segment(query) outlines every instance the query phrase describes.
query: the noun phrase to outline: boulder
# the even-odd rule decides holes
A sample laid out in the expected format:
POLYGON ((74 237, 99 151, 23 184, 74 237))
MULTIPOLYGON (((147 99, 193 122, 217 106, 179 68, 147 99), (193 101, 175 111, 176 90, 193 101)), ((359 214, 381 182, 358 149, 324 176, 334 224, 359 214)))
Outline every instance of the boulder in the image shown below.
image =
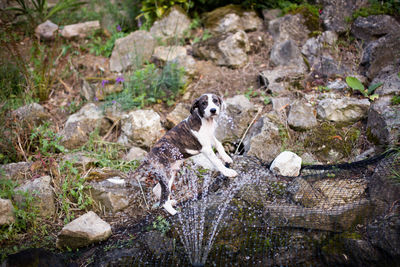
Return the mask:
POLYGON ((77 148, 85 143, 89 140, 89 136, 91 132, 98 128, 100 129, 100 134, 106 132, 109 128, 111 126, 109 121, 105 119, 102 109, 98 107, 93 103, 89 103, 84 106, 76 113, 70 116, 67 120, 65 124, 64 129, 59 132, 59 135, 62 136, 61 143, 63 146, 69 149, 77 148))
POLYGON ((317 114, 319 118, 336 122, 352 122, 360 120, 366 117, 370 106, 370 103, 368 99, 360 99, 345 97, 340 99, 334 99, 330 98, 324 99, 318 102, 317 109, 317 114))
MULTIPOLYGON (((126 181, 117 176, 116 177, 112 177, 100 182, 91 182, 90 185, 91 188, 89 190, 93 200, 99 203, 108 211, 115 213, 124 209, 129 205, 128 191, 126 187, 126 181)), ((141 189, 137 188, 137 192, 141 189)))
POLYGON ((44 108, 44 107, 37 103, 33 103, 28 105, 20 107, 12 112, 12 116, 25 123, 37 125, 50 118, 49 114, 48 113, 44 108))
POLYGON ((349 23, 347 23, 346 18, 351 17, 354 11, 369 4, 367 0, 349 0, 351 1, 343 0, 323 0, 319 2, 323 5, 323 9, 320 18, 322 20, 324 27, 328 30, 333 31, 339 33, 345 33, 350 27, 349 23))
POLYGON ((151 110, 134 110, 129 113, 127 117, 122 120, 121 130, 122 132, 118 139, 118 143, 134 145, 141 147, 149 148, 154 145, 157 140, 162 137, 163 133, 165 132, 161 124, 161 118, 155 111, 151 110))
POLYGON ((107 239, 112 234, 110 225, 104 221, 96 214, 92 211, 90 211, 64 226, 60 232, 57 239, 56 244, 57 248, 61 249, 65 248, 74 249, 87 246, 93 243, 99 242, 107 239))
POLYGON ((301 46, 305 43, 308 38, 310 32, 304 24, 304 20, 301 14, 294 15, 286 15, 270 21, 268 27, 268 31, 272 36, 275 42, 282 42, 290 39, 294 41, 296 45, 301 46))
POLYGON ((272 107, 275 112, 280 112, 285 111, 286 107, 289 107, 292 102, 293 102, 291 98, 287 97, 271 97, 272 107))
POLYGON ((7 199, 0 199, 0 226, 11 224, 11 223, 15 222, 14 208, 13 207, 11 200, 7 199))
POLYGON ((340 63, 336 62, 333 58, 326 56, 319 56, 321 57, 317 57, 312 60, 313 63, 311 67, 311 70, 317 73, 322 78, 327 78, 341 76, 345 76, 350 73, 350 71, 348 67, 340 63))
POLYGON ((58 28, 58 26, 49 20, 46 20, 46 21, 38 25, 35 30, 35 34, 39 39, 44 40, 54 40, 56 32, 57 32, 58 28))
POLYGON ((100 22, 96 20, 97 21, 92 21, 81 23, 69 25, 64 26, 64 27, 61 31, 61 35, 65 38, 69 39, 77 37, 82 38, 83 38, 87 36, 94 31, 100 29, 100 22))
POLYGON ((136 146, 132 147, 131 147, 128 153, 124 156, 124 160, 127 161, 134 161, 132 160, 141 161, 147 154, 148 153, 144 150, 138 147, 134 147, 136 146))
POLYGON ((273 161, 270 167, 270 170, 274 173, 278 175, 287 176, 298 176, 301 168, 301 164, 302 160, 299 156, 292 152, 288 151, 284 151, 279 154, 273 161))
POLYGON ((169 129, 173 128, 175 125, 179 124, 179 123, 190 115, 190 105, 188 104, 182 103, 178 103, 172 112, 169 113, 166 118, 167 123, 166 127, 169 129))
POLYGON ((187 75, 192 76, 194 76, 197 72, 196 62, 194 58, 190 55, 180 55, 176 57, 172 62, 176 63, 178 67, 182 67, 185 71, 187 75))
POLYGON ((152 61, 153 61, 160 64, 158 65, 163 65, 167 62, 173 61, 174 60, 178 57, 180 56, 184 56, 188 53, 187 52, 186 48, 182 46, 160 46, 156 47, 152 56, 152 61))
POLYGON ((388 34, 393 33, 400 32, 400 24, 396 20, 396 19, 388 15, 373 15, 366 17, 361 17, 361 16, 356 19, 352 25, 351 33, 357 38, 362 40, 368 42, 378 39, 388 34))
POLYGON ((273 93, 278 94, 285 93, 287 89, 291 87, 290 83, 293 82, 298 81, 304 78, 304 74, 306 71, 306 66, 303 62, 299 65, 279 66, 271 70, 265 70, 259 73, 259 78, 260 83, 273 93))
POLYGON ((398 57, 395 55, 400 55, 400 47, 399 43, 400 35, 400 31, 388 34, 374 41, 369 42, 365 48, 364 47, 362 58, 360 64, 360 68, 363 74, 369 78, 369 79, 373 79, 383 68, 389 65, 398 63, 398 57))
POLYGON ((297 101, 291 105, 290 106, 289 114, 287 120, 289 126, 296 130, 307 130, 317 126, 318 124, 317 120, 316 119, 315 111, 311 104, 299 101, 297 101))
POLYGON ((153 25, 150 29, 150 33, 155 39, 159 39, 162 41, 167 41, 171 39, 178 39, 184 36, 185 31, 187 31, 190 27, 191 22, 186 13, 180 7, 174 6, 168 11, 166 13, 160 20, 155 21, 153 25))
POLYGON ((257 15, 255 11, 246 11, 242 13, 241 19, 243 27, 243 30, 247 32, 250 31, 255 31, 261 29, 263 25, 263 22, 261 18, 257 15))
POLYGON ((304 63, 300 50, 294 41, 290 39, 280 42, 275 42, 274 46, 272 48, 270 58, 271 62, 274 66, 278 66, 282 65, 286 66, 291 65, 295 65, 299 66, 304 65, 304 63))
POLYGON ((117 72, 122 72, 132 67, 137 69, 144 62, 150 60, 156 45, 156 41, 150 33, 145 31, 139 30, 132 33, 125 37, 117 39, 115 42, 114 48, 110 60, 110 70, 117 72))
MULTIPOLYGON (((15 189, 17 191, 27 192, 35 197, 35 204, 39 209, 39 215, 44 218, 53 216, 56 210, 55 197, 54 191, 51 185, 51 176, 43 176, 32 181, 29 181, 15 189)), ((24 196, 17 194, 15 197, 15 201, 20 202, 24 202, 24 196)))
POLYGON ((257 112, 257 108, 243 95, 236 95, 235 97, 229 98, 224 101, 226 106, 225 110, 221 113, 218 119, 218 126, 215 132, 217 139, 223 142, 236 142, 241 139, 244 133, 257 112))
POLYGON ((244 146, 245 154, 249 156, 254 156, 268 163, 272 161, 281 151, 281 139, 278 126, 276 126, 267 116, 263 116, 256 121, 250 129, 248 133, 243 141, 244 146))
POLYGON ((19 162, 17 163, 13 163, 5 164, 0 166, 0 178, 9 179, 15 181, 24 180, 29 172, 32 164, 31 162, 19 162))
POLYGON ((204 41, 196 43, 193 47, 193 52, 195 56, 205 59, 210 59, 216 64, 221 66, 238 67, 243 66, 247 61, 247 53, 250 49, 248 37, 244 31, 237 31, 237 32, 210 38, 204 41))
POLYGON ((319 58, 325 54, 329 55, 330 54, 324 51, 324 47, 329 46, 333 46, 336 42, 338 38, 337 34, 334 32, 330 31, 326 31, 319 35, 319 36, 308 39, 302 47, 301 51, 304 56, 306 56, 310 65, 314 65, 316 62, 320 62, 319 58))

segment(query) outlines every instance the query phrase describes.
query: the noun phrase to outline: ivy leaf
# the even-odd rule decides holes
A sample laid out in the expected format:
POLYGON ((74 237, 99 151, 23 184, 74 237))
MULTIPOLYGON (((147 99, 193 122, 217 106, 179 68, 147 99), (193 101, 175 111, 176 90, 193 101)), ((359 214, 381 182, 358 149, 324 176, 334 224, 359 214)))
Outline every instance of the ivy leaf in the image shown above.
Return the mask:
POLYGON ((349 76, 347 77, 346 78, 346 82, 350 88, 351 87, 354 90, 358 90, 362 92, 365 90, 364 86, 358 79, 354 77, 349 76))

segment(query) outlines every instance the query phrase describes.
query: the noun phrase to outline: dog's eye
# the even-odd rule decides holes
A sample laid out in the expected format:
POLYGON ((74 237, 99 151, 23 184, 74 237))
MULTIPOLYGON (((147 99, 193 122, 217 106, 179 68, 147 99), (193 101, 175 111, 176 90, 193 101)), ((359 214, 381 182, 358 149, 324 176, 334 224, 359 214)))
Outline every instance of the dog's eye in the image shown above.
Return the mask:
POLYGON ((201 103, 204 107, 205 106, 207 105, 207 102, 205 101, 201 103))
POLYGON ((217 99, 213 99, 213 102, 216 104, 218 104, 218 100, 217 99))

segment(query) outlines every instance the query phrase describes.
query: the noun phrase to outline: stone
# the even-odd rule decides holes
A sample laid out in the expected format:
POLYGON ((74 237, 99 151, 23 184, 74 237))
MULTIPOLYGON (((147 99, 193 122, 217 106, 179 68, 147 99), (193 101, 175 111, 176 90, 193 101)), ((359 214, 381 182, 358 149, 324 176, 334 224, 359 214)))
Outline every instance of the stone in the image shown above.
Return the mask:
POLYGON ((243 11, 241 18, 241 22, 243 26, 243 30, 247 32, 250 31, 255 31, 261 29, 263 25, 263 22, 261 18, 257 15, 255 11, 245 11, 244 13, 243 11))
POLYGON ((303 178, 297 177, 291 182, 287 188, 287 190, 291 195, 292 198, 296 203, 300 203, 302 206, 311 208, 316 206, 323 200, 323 196, 321 193, 305 180, 303 178))
POLYGON ((127 118, 122 120, 121 131, 122 131, 120 137, 118 138, 118 142, 124 144, 136 145, 136 146, 148 148, 152 147, 158 139, 162 137, 163 133, 165 132, 161 124, 161 118, 155 111, 151 110, 134 110, 129 113, 127 118))
POLYGON ((58 29, 58 25, 55 24, 49 20, 46 20, 46 21, 38 25, 35 30, 35 34, 39 39, 46 40, 54 40, 55 38, 55 34, 57 33, 58 29))
POLYGON ((330 45, 332 46, 333 45, 337 42, 338 38, 338 36, 336 32, 327 30, 329 31, 324 31, 322 34, 317 37, 317 39, 320 43, 330 45))
POLYGON ((187 75, 192 76, 194 76, 197 72, 196 62, 194 58, 190 55, 180 55, 176 57, 172 62, 176 63, 178 67, 182 67, 185 71, 187 75))
POLYGON ((278 175, 287 176, 298 176, 301 168, 301 164, 302 160, 299 156, 294 153, 290 151, 285 151, 281 153, 273 160, 273 161, 270 167, 270 170, 274 173, 278 175))
POLYGON ((306 71, 306 66, 303 62, 301 65, 279 66, 271 70, 265 70, 260 72, 258 78, 262 85, 263 85, 269 90, 276 94, 287 93, 286 89, 288 89, 291 87, 290 84, 291 81, 298 81, 304 78, 304 74, 306 71))
POLYGON ((236 142, 241 139, 244 133, 257 112, 257 107, 253 104, 243 95, 237 95, 233 97, 224 100, 226 107, 220 115, 218 119, 218 127, 216 128, 215 135, 220 142, 228 142, 232 143, 236 142))
POLYGON ((194 55, 203 59, 210 59, 216 64, 220 66, 227 66, 235 68, 243 66, 248 61, 247 53, 250 48, 249 41, 247 35, 244 31, 237 31, 237 32, 224 35, 220 35, 195 44, 194 43, 193 50, 194 55))
POLYGON ((269 22, 270 21, 276 19, 281 15, 282 11, 281 9, 264 9, 263 8, 262 13, 264 19, 264 23, 265 22, 267 26, 269 22))
POLYGON ((332 99, 330 98, 319 101, 317 107, 317 114, 319 118, 336 122, 352 122, 360 120, 366 117, 370 106, 370 103, 368 99, 359 99, 353 98, 346 97, 339 99, 332 99))
POLYGON ((343 90, 348 88, 348 86, 346 82, 341 79, 336 79, 333 81, 329 81, 327 84, 327 89, 332 90, 343 90))
POLYGON ((298 101, 297 101, 290 106, 289 114, 287 119, 288 125, 292 128, 296 130, 307 130, 316 127, 318 124, 316 117, 314 108, 309 104, 304 102, 298 101))
POLYGON ((275 42, 283 42, 289 39, 293 40, 298 46, 302 46, 306 41, 310 32, 304 24, 304 18, 299 14, 294 15, 286 15, 270 21, 268 27, 268 31, 272 36, 275 42))
POLYGON ((243 141, 245 154, 248 156, 254 156, 268 163, 272 161, 281 151, 281 138, 279 133, 279 129, 267 116, 263 116, 255 122, 250 129, 243 141))
POLYGON ((278 66, 282 65, 286 66, 291 65, 296 65, 301 66, 299 65, 305 64, 304 63, 300 50, 294 41, 290 39, 280 42, 275 42, 274 46, 272 48, 270 58, 271 62, 274 66, 278 66))
POLYGON ((96 20, 97 21, 90 21, 82 23, 75 24, 69 25, 64 26, 64 27, 61 31, 61 35, 65 38, 69 39, 77 37, 82 38, 86 37, 87 36, 94 31, 100 29, 100 22, 96 20))
POLYGON ((64 226, 58 235, 56 243, 57 248, 61 249, 65 248, 74 249, 87 246, 93 243, 99 242, 105 240, 110 237, 112 233, 110 225, 101 219, 97 214, 92 211, 90 211, 64 226))
POLYGON ((190 105, 185 103, 178 103, 172 112, 169 113, 166 118, 167 123, 166 127, 169 129, 173 128, 174 126, 178 124, 190 115, 190 105))
POLYGON ((180 7, 174 6, 168 11, 166 13, 160 20, 155 21, 150 29, 150 33, 155 39, 159 39, 162 41, 167 41, 171 39, 178 39, 184 36, 185 31, 187 31, 190 27, 191 22, 186 13, 180 7))
POLYGON ((289 105, 293 102, 292 101, 289 97, 273 97, 271 98, 272 106, 273 110, 277 112, 280 112, 285 111, 285 108, 291 106, 289 105))
POLYGON ((178 57, 182 56, 186 56, 187 52, 186 48, 182 46, 160 46, 156 47, 152 56, 152 61, 160 64, 157 65, 163 65, 167 62, 173 61, 177 59, 178 57))
POLYGON ((324 27, 328 30, 336 32, 340 34, 344 33, 348 30, 350 26, 346 20, 347 17, 351 17, 354 11, 360 8, 368 5, 368 0, 349 0, 351 1, 343 0, 321 0, 323 7, 320 17, 321 21, 322 20, 324 27))
POLYGON ((318 56, 316 61, 315 59, 314 62, 311 68, 311 70, 317 72, 321 78, 327 78, 341 76, 345 76, 348 74, 350 74, 350 70, 345 66, 344 65, 337 62, 333 59, 329 57, 323 56, 319 57, 318 56))
MULTIPOLYGON (((55 196, 54 191, 51 185, 51 176, 43 176, 32 181, 29 181, 15 189, 17 191, 27 192, 35 197, 35 204, 39 209, 39 215, 44 218, 53 216, 56 211, 55 196)), ((20 202, 24 202, 24 197, 21 195, 15 195, 15 201, 20 202)))
POLYGON ((114 48, 112 54, 110 58, 110 70, 116 72, 122 72, 127 70, 131 68, 135 69, 141 66, 141 64, 149 60, 150 60, 156 45, 156 41, 150 33, 142 30, 141 30, 130 33, 127 37, 120 38, 115 41, 114 48))
POLYGON ((131 147, 128 153, 124 156, 124 160, 127 161, 134 161, 132 160, 141 161, 147 154, 148 153, 144 150, 138 147, 134 147, 136 146, 132 147, 131 147))
POLYGON ((109 121, 105 119, 102 109, 98 107, 93 103, 89 103, 84 106, 76 113, 71 115, 67 120, 65 124, 63 129, 59 132, 59 135, 62 136, 60 143, 66 148, 71 149, 79 147, 85 143, 89 140, 89 136, 95 129, 100 128, 100 134, 107 131, 111 125, 110 125, 109 121))
POLYGON ((363 75, 367 76, 371 80, 385 67, 392 64, 396 64, 399 58, 395 55, 400 55, 400 47, 399 43, 400 37, 400 32, 388 34, 374 41, 369 42, 365 48, 364 47, 362 58, 360 64, 360 68, 363 75))
POLYGON ((374 93, 378 94, 380 97, 389 95, 393 96, 395 95, 400 96, 400 78, 397 72, 382 77, 378 77, 373 80, 372 80, 370 84, 375 84, 382 83, 382 85, 375 90, 374 93))
POLYGON ((16 163, 12 163, 1 165, 0 166, 0 178, 9 179, 15 181, 17 181, 24 180, 29 172, 32 165, 32 162, 20 162, 16 163))
POLYGON ((116 102, 111 105, 105 107, 104 113, 105 117, 115 123, 116 122, 123 120, 123 119, 128 117, 128 112, 124 111, 121 104, 117 102, 116 102))
POLYGON ((44 107, 37 103, 33 103, 28 105, 20 107, 12 112, 12 116, 25 123, 27 123, 32 124, 32 123, 37 125, 50 118, 48 113, 44 108, 44 107))
POLYGON ((392 105, 392 95, 383 96, 374 101, 368 111, 367 130, 369 133, 369 138, 372 139, 375 143, 389 145, 393 145, 397 144, 400 137, 400 105, 392 105))
POLYGON ((307 57, 309 58, 311 57, 315 57, 321 54, 322 44, 319 42, 318 42, 316 37, 311 37, 313 38, 308 39, 302 47, 301 52, 303 54, 307 57))
POLYGON ((15 222, 14 208, 12 204, 11 200, 7 199, 0 199, 0 226, 11 224, 11 223, 15 222))
MULTIPOLYGON (((94 201, 100 203, 102 207, 109 211, 113 213, 124 210, 129 204, 129 196, 125 180, 117 176, 116 177, 112 177, 100 182, 92 182, 89 184, 91 188, 89 189, 90 193, 94 201)), ((137 188, 138 192, 141 189, 137 188)))
POLYGON ((352 25, 351 33, 357 38, 362 40, 368 42, 381 38, 381 37, 391 33, 395 33, 400 31, 400 25, 393 16, 385 15, 370 15, 372 16, 364 17, 361 16, 356 19, 352 25))
POLYGON ((91 155, 87 152, 83 152, 79 151, 80 152, 75 152, 63 155, 62 161, 67 161, 71 163, 76 167, 81 167, 85 170, 89 169, 92 165, 93 167, 98 160, 98 159, 88 156, 91 155))

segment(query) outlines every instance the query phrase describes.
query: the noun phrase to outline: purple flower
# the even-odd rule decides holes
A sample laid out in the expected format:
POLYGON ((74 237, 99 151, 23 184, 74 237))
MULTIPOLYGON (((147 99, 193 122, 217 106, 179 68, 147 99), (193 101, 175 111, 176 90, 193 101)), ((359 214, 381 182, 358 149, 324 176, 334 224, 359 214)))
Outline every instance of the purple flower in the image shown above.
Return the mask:
POLYGON ((120 25, 117 25, 116 28, 117 31, 120 32, 122 31, 122 29, 120 25))
POLYGON ((107 84, 110 82, 107 80, 102 80, 101 84, 103 88, 104 87, 106 83, 107 84))
POLYGON ((116 102, 116 100, 114 100, 113 99, 112 104, 115 104, 116 102))
POLYGON ((95 95, 94 100, 95 102, 99 101, 99 100, 95 95))
POLYGON ((116 83, 123 83, 124 81, 124 77, 122 76, 120 76, 116 78, 116 83))

